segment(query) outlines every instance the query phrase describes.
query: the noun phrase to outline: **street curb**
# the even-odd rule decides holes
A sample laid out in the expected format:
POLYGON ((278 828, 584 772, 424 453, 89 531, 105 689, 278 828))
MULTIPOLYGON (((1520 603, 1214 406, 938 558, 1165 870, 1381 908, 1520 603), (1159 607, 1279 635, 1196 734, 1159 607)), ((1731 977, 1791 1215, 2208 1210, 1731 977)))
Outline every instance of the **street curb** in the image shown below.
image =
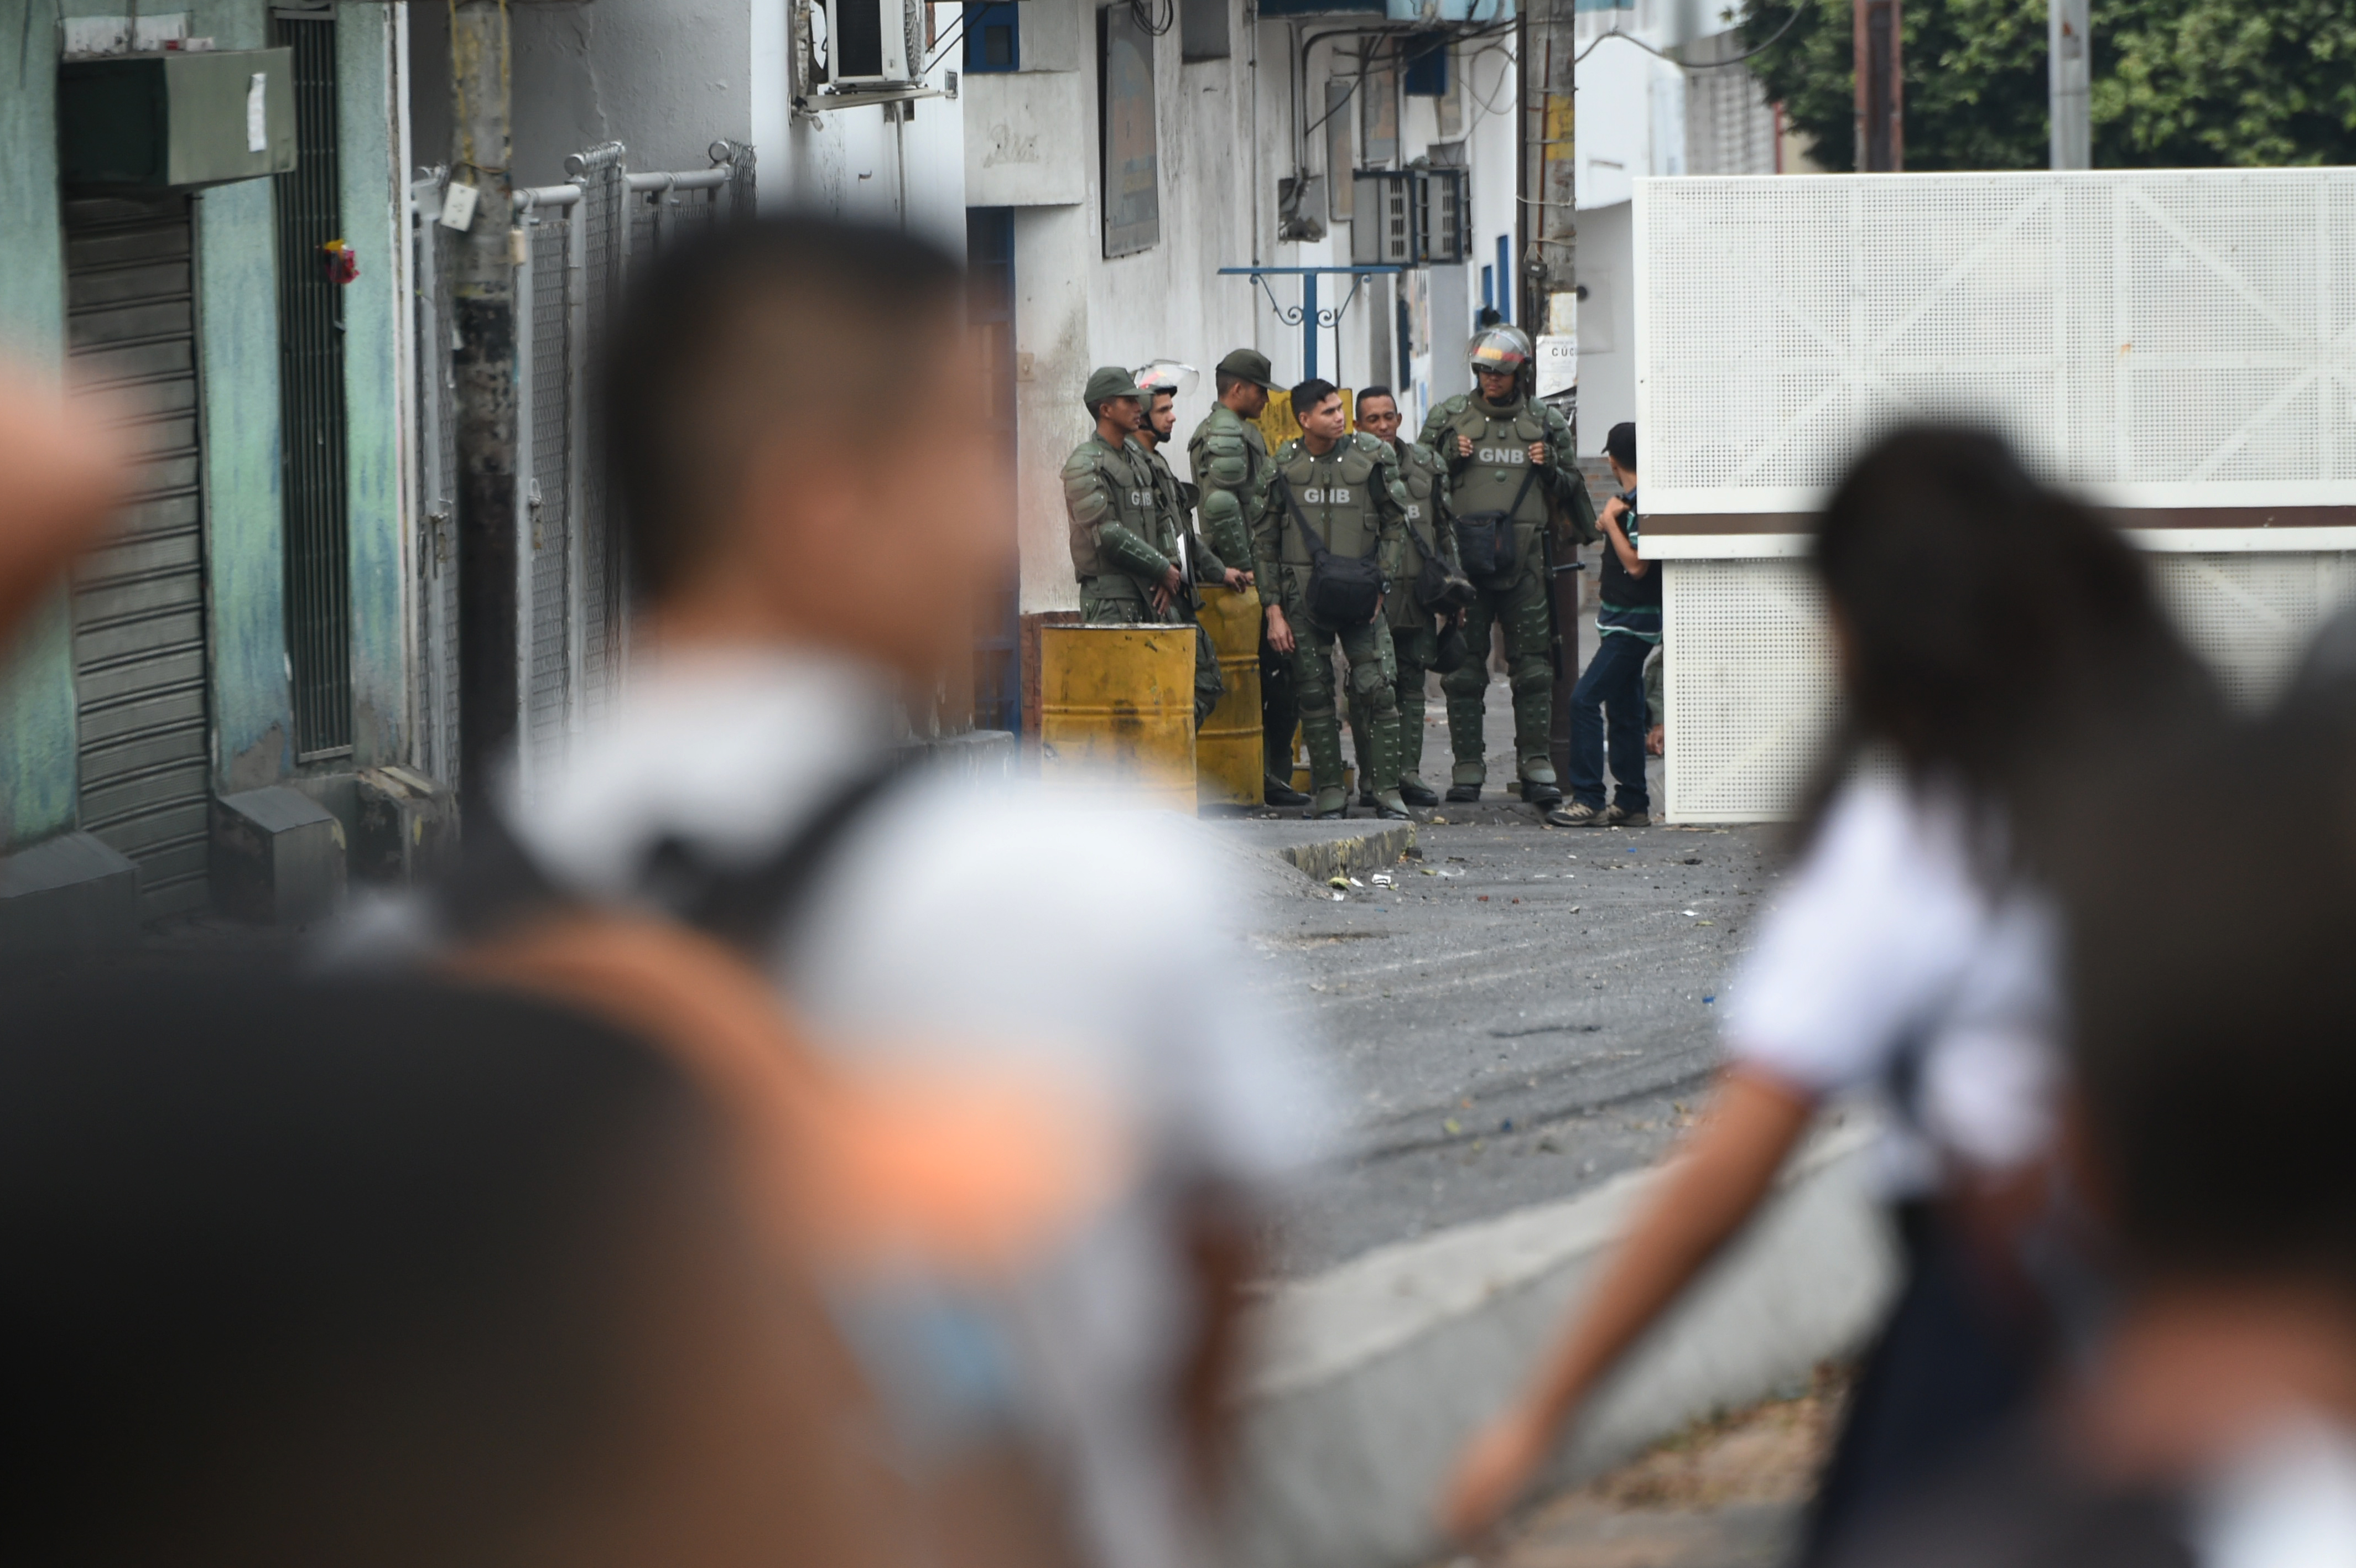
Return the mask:
POLYGON ((1416 827, 1408 823, 1358 837, 1322 840, 1281 848, 1276 853, 1312 879, 1322 883, 1337 875, 1347 876, 1390 867, 1416 844, 1416 827))
MULTIPOLYGON (((1377 1250, 1311 1279, 1279 1285, 1254 1315, 1259 1357, 1245 1388, 1233 1560, 1254 1568, 1408 1568, 1442 1550, 1430 1521, 1435 1497, 1461 1444, 1520 1387, 1662 1173, 1659 1168, 1622 1177, 1590 1193, 1377 1250)), ((1866 1178, 1875 1125, 1853 1115, 1818 1135, 1790 1165, 1762 1216, 1597 1395, 1554 1468, 1558 1484, 1590 1477, 1709 1413, 1749 1403, 1801 1382, 1819 1361, 1859 1349, 1896 1285, 1896 1259, 1866 1178)))

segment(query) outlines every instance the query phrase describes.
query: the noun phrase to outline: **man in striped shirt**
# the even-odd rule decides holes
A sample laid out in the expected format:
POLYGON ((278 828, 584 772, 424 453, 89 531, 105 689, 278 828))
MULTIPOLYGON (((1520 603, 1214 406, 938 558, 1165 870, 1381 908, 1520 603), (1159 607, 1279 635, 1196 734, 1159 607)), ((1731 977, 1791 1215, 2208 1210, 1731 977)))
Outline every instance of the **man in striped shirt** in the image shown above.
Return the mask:
POLYGON ((1602 564, 1598 646, 1570 697, 1569 801, 1548 815, 1548 820, 1561 826, 1646 826, 1650 820, 1645 765, 1648 715, 1643 669, 1662 634, 1661 573, 1639 555, 1640 521, 1637 506, 1636 431, 1633 421, 1614 425, 1605 439, 1606 459, 1621 489, 1601 514, 1606 543, 1602 564), (1616 797, 1607 808, 1604 790, 1605 728, 1608 709, 1611 766, 1617 784, 1616 797))

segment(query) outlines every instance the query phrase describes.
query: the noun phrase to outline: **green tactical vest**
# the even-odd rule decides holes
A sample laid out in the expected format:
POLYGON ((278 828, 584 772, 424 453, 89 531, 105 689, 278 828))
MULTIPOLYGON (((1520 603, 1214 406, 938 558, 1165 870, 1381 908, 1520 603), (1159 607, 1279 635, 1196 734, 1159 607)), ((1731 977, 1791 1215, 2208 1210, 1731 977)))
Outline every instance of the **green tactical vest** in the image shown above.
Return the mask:
MULTIPOLYGON (((1514 504, 1530 468, 1527 445, 1547 437, 1546 419, 1525 400, 1508 414, 1492 414, 1474 398, 1468 398, 1448 422, 1439 454, 1454 469, 1451 503, 1457 516, 1505 511, 1514 504), (1456 468, 1452 439, 1459 434, 1471 438, 1474 453, 1456 468)), ((1542 473, 1531 480, 1514 516, 1517 535, 1547 524, 1547 475, 1542 473)))
POLYGON ((1179 533, 1190 531, 1189 507, 1183 485, 1159 449, 1148 450, 1140 443, 1132 457, 1149 472, 1156 492, 1161 518, 1154 532, 1142 537, 1175 561, 1179 533))
MULTIPOLYGON (((1428 555, 1423 540, 1430 540, 1436 549, 1440 543, 1440 528, 1444 526, 1440 508, 1441 466, 1430 451, 1410 441, 1399 443, 1398 474, 1406 496, 1406 541, 1398 579, 1399 585, 1413 584, 1428 555)), ((1385 616, 1394 627, 1420 626, 1430 620, 1430 613, 1416 607, 1412 592, 1403 587, 1387 597, 1385 616)))
POLYGON ((1412 443, 1402 443, 1398 474, 1406 496, 1407 544, 1401 565, 1401 579, 1412 578, 1419 570, 1427 553, 1423 547, 1424 539, 1438 544, 1437 529, 1440 524, 1439 502, 1440 466, 1430 451, 1412 443))
MULTIPOLYGON (((1323 458, 1313 457, 1300 440, 1286 443, 1273 459, 1274 471, 1284 477, 1300 512, 1334 554, 1355 558, 1374 552, 1382 525, 1376 486, 1386 482, 1370 437, 1346 436, 1323 458)), ((1280 561, 1299 569, 1303 583, 1313 559, 1290 508, 1277 501, 1281 523, 1280 561)))
POLYGON ((1070 517, 1070 541, 1076 578, 1084 582, 1095 578, 1108 578, 1114 582, 1134 582, 1099 552, 1096 530, 1105 522, 1118 522, 1149 543, 1155 543, 1161 536, 1154 481, 1142 462, 1091 435, 1075 453, 1066 471, 1085 456, 1094 466, 1113 508, 1102 517, 1084 517, 1076 514, 1070 517))

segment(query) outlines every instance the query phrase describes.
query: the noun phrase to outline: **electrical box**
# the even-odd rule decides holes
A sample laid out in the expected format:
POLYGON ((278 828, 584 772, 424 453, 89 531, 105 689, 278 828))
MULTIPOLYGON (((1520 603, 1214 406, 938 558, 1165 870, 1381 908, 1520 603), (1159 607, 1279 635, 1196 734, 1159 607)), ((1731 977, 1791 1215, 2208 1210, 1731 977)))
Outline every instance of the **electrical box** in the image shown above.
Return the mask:
POLYGON ((291 48, 245 51, 174 51, 64 61, 59 68, 58 111, 60 181, 68 188, 155 189, 198 187, 285 173, 294 168, 297 157, 291 48))

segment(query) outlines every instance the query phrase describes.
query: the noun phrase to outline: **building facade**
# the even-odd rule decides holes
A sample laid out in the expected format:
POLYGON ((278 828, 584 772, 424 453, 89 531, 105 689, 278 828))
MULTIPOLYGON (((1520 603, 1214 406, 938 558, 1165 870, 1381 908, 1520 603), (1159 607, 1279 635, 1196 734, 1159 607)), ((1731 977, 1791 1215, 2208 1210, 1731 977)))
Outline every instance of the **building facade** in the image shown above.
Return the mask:
POLYGON ((402 6, 209 0, 130 16, 94 0, 0 4, 0 57, 13 84, 0 108, 0 345, 17 363, 72 378, 124 432, 133 498, 116 534, 42 610, 0 677, 0 901, 38 929, 44 910, 98 896, 115 917, 154 920, 206 907, 212 894, 224 800, 292 785, 284 814, 338 839, 352 803, 354 776, 407 757, 402 316, 395 198, 402 170, 402 6), (116 167, 99 128, 122 121, 123 93, 157 95, 168 69, 175 83, 228 81, 234 97, 215 123, 188 108, 202 94, 173 87, 168 137, 149 167, 116 167), (223 135, 227 163, 202 163, 223 135))

